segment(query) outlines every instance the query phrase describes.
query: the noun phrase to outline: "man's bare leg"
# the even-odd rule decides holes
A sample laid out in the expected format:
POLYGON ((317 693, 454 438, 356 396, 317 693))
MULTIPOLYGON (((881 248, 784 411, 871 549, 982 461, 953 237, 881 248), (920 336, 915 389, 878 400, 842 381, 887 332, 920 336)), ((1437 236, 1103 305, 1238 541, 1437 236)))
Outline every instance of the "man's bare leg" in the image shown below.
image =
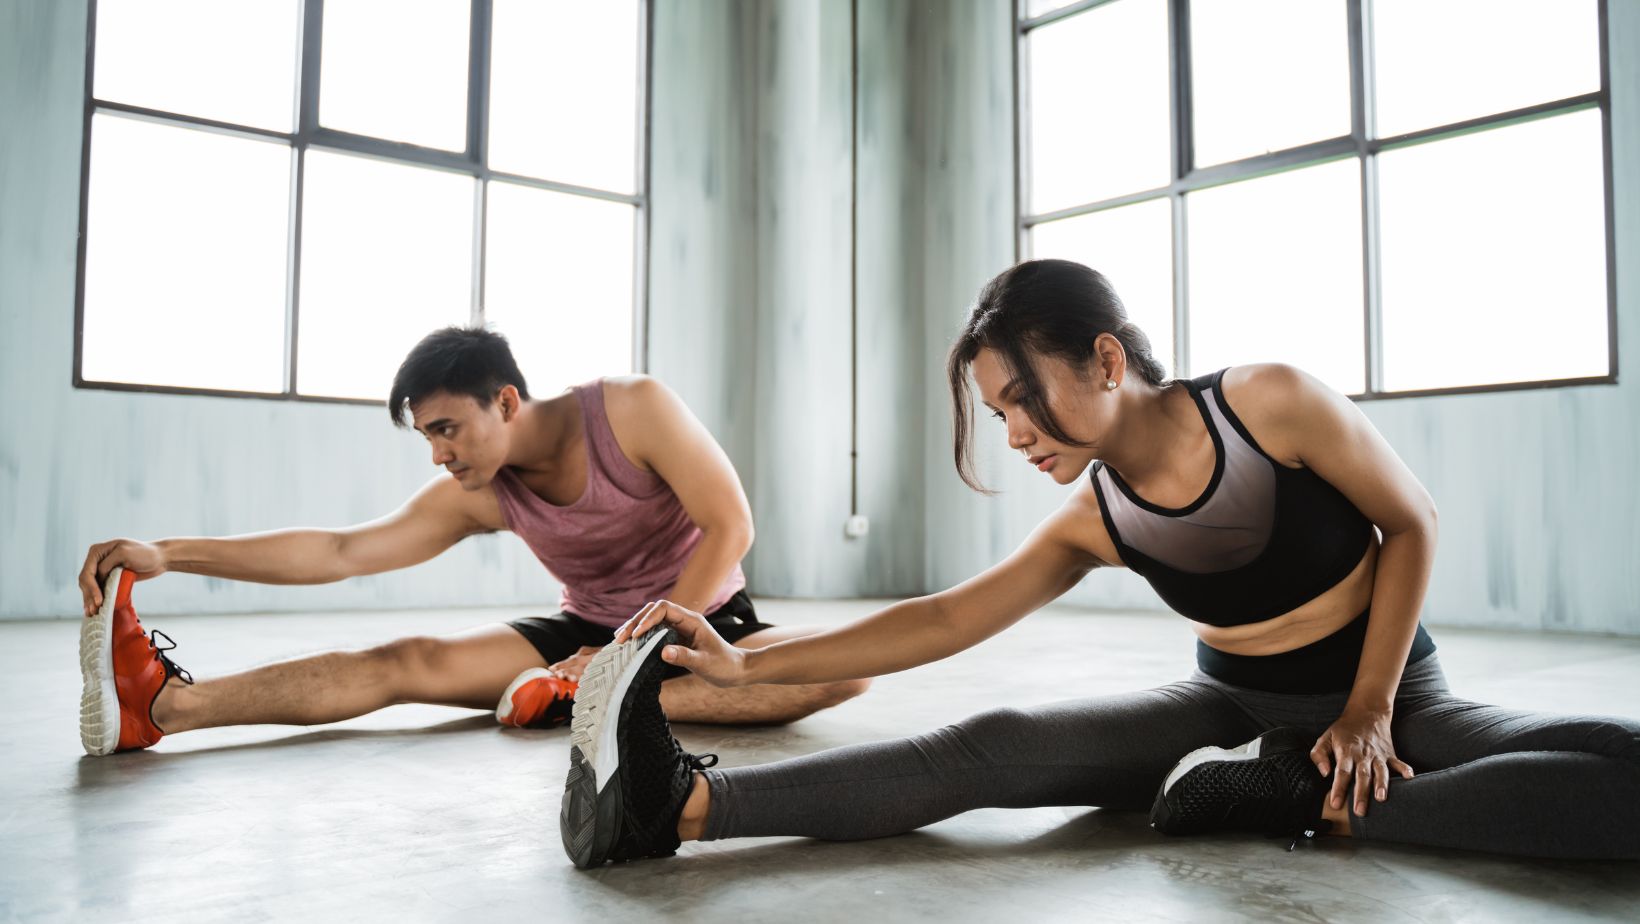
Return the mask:
MULTIPOLYGON (((869 687, 870 681, 865 679, 802 685, 764 684, 731 688, 718 688, 690 674, 665 681, 661 686, 660 703, 670 721, 718 724, 782 724, 792 722, 860 695, 869 687)), ((736 642, 737 647, 757 648, 815 633, 820 629, 801 627, 777 627, 750 634, 736 642)))
MULTIPOLYGON (((153 704, 154 722, 167 734, 209 727, 255 724, 317 725, 345 720, 400 703, 424 703, 492 710, 510 682, 525 669, 548 666, 533 646, 513 628, 497 623, 442 637, 409 637, 368 649, 306 656, 188 685, 175 681, 167 684, 153 704)), ((790 722, 857 696, 870 685, 866 680, 797 686, 769 685, 721 689, 689 675, 664 682, 661 703, 673 721, 724 724, 778 724, 790 722)), ((805 628, 786 627, 759 631, 737 642, 741 647, 756 648, 819 631, 805 628)))
POLYGON ((517 674, 529 668, 546 666, 538 651, 519 633, 507 625, 493 624, 441 637, 408 637, 366 650, 333 652, 297 658, 190 685, 174 680, 165 685, 153 706, 153 720, 167 734, 208 727, 253 724, 315 725, 350 719, 391 705, 409 702, 491 709, 517 674))

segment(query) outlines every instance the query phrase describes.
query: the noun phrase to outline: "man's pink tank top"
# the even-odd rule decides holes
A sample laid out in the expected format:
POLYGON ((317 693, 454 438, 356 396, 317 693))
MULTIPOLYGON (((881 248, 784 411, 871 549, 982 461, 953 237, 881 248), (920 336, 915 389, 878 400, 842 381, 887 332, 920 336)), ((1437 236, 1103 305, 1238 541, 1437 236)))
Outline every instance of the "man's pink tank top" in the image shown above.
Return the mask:
MULTIPOLYGON (((568 506, 553 505, 532 492, 508 466, 500 469, 492 483, 504 520, 562 585, 561 609, 588 621, 616 628, 647 604, 668 594, 702 535, 668 484, 656 473, 639 469, 624 456, 608 423, 601 379, 572 388, 581 408, 587 455, 587 479, 583 495, 568 506)), ((746 585, 743 572, 737 563, 705 611, 713 612, 746 585)))

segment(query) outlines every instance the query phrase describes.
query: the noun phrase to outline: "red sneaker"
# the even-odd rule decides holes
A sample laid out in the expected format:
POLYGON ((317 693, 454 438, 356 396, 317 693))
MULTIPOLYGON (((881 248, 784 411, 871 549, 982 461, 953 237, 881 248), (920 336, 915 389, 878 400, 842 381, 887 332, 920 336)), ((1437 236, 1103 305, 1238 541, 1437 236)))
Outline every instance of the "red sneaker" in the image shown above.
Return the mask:
POLYGON ((131 590, 136 575, 115 567, 106 580, 103 603, 97 613, 82 622, 80 653, 83 683, 80 717, 81 740, 87 753, 94 756, 145 748, 157 742, 165 733, 152 721, 151 708, 158 694, 171 677, 179 675, 185 683, 194 683, 190 674, 173 663, 163 652, 176 648, 175 643, 161 631, 151 633, 169 646, 160 649, 143 629, 131 604, 131 590))
POLYGON ((500 699, 496 712, 497 722, 516 727, 553 728, 568 722, 572 716, 573 700, 578 684, 554 676, 544 668, 532 668, 521 673, 509 686, 500 699))

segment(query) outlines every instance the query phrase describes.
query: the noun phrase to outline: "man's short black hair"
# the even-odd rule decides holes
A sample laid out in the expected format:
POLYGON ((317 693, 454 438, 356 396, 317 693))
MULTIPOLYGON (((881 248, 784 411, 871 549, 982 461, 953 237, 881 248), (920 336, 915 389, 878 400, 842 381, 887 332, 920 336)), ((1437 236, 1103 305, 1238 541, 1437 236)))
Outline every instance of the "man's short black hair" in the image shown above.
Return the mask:
POLYGON ((452 326, 431 332, 411 350, 396 373, 387 406, 395 426, 406 427, 408 406, 438 391, 470 396, 487 407, 504 385, 514 385, 522 399, 530 398, 525 380, 518 368, 505 336, 482 328, 452 326))

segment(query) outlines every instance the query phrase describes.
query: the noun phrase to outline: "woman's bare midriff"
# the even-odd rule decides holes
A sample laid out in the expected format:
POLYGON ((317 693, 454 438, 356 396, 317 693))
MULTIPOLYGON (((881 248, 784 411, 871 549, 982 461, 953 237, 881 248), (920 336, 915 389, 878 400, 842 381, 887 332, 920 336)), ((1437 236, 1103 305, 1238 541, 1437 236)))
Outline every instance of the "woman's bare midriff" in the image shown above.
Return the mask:
POLYGON ((1362 559, 1347 577, 1319 596, 1280 616, 1255 623, 1225 627, 1192 622, 1192 628, 1206 645, 1229 654, 1253 656, 1263 656, 1285 652, 1313 643, 1338 631, 1367 609, 1371 599, 1379 544, 1375 535, 1362 559))

